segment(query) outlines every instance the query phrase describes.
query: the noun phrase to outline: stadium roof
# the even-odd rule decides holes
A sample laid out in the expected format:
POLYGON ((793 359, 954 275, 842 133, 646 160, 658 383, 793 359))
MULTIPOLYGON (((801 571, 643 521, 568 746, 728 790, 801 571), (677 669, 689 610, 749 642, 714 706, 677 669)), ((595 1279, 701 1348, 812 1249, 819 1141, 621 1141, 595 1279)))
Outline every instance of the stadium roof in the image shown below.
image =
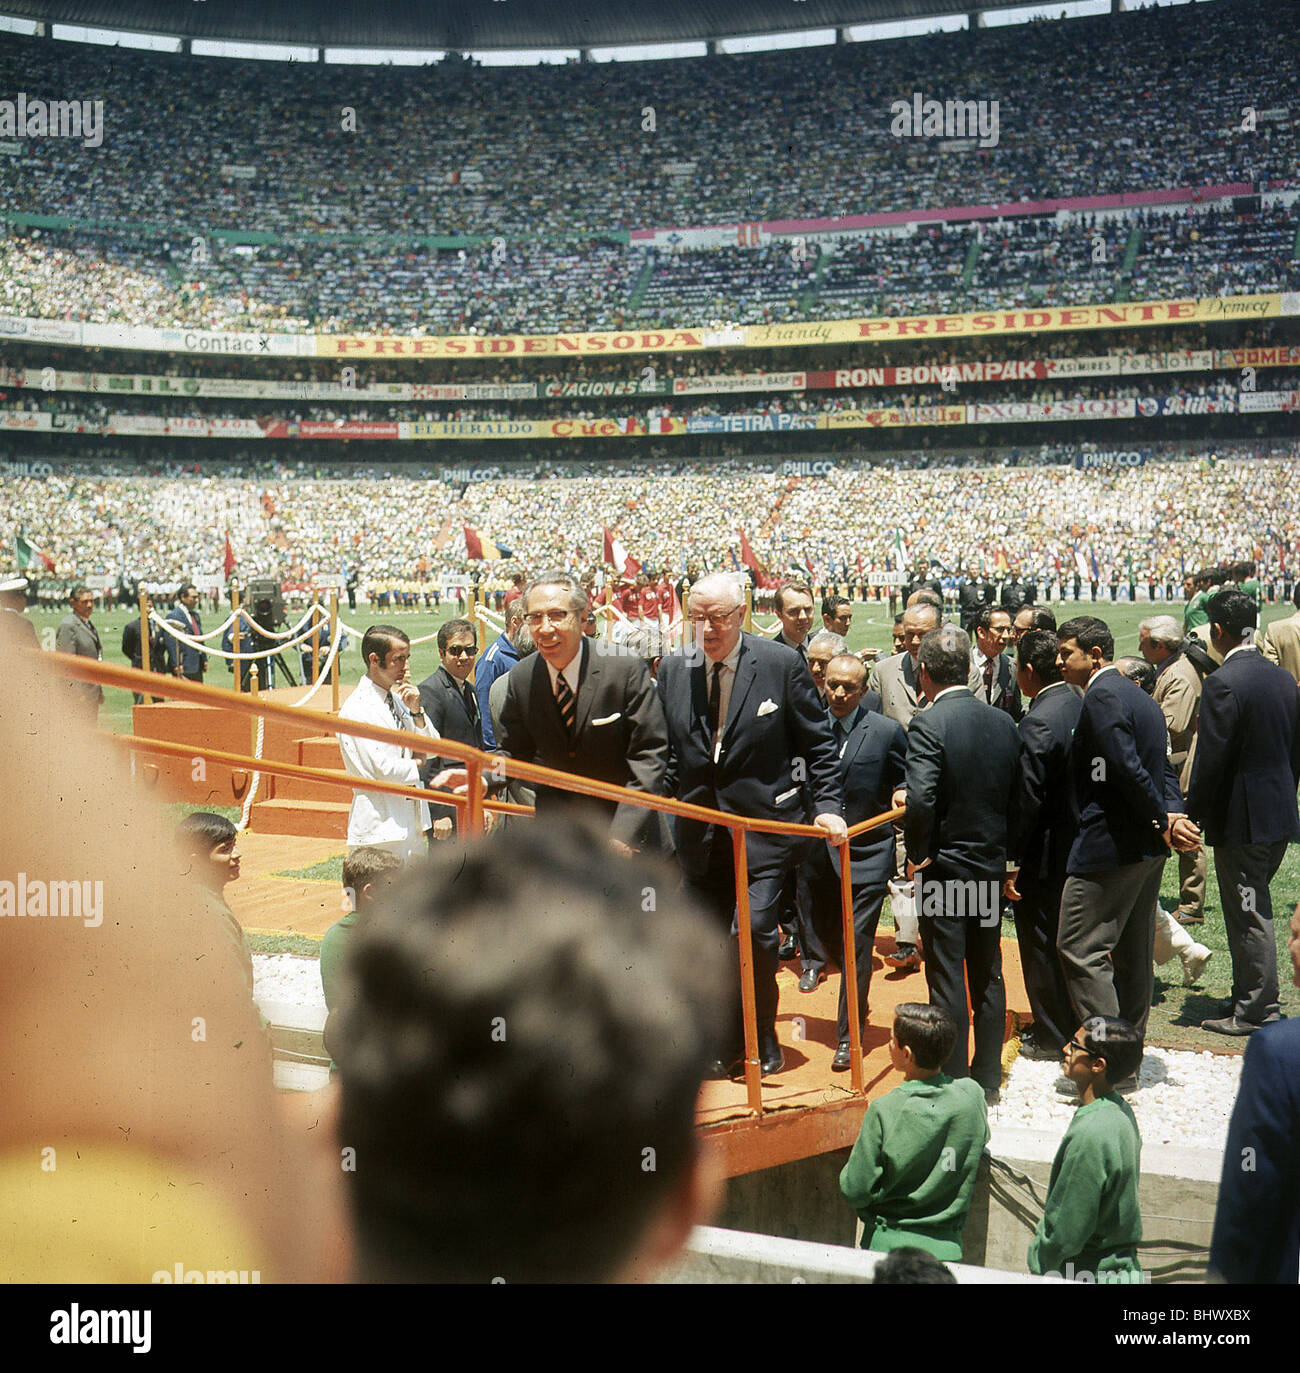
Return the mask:
POLYGON ((551 0, 391 0, 381 4, 361 5, 330 0, 204 0, 200 3, 171 0, 0 0, 0 13, 37 21, 203 39, 302 44, 325 47, 429 48, 459 51, 500 49, 565 48, 692 41, 926 18, 984 10, 1023 7, 1027 0, 789 0, 551 0))

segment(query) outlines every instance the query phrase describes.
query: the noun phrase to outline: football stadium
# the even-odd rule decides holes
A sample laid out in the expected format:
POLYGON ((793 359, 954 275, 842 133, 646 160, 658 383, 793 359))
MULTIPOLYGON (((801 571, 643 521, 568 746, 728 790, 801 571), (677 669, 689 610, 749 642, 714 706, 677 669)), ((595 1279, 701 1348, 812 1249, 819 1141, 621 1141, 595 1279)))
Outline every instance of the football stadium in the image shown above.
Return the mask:
MULTIPOLYGON (((11 813, 0 840, 0 919, 11 1068, 0 1169, 0 1264, 9 1283, 936 1283, 1036 1288, 1139 1284, 1176 1345, 1240 1339, 1179 1286, 1300 1282, 1300 811, 1300 134, 1295 13, 1269 0, 1071 0, 1042 7, 942 0, 558 0, 344 6, 314 1, 0 0, 0 743, 11 813)), ((149 1343, 123 1312, 73 1306, 51 1318, 53 1343, 149 1343)), ((1113 1302, 1095 1347, 1127 1342, 1113 1302)))

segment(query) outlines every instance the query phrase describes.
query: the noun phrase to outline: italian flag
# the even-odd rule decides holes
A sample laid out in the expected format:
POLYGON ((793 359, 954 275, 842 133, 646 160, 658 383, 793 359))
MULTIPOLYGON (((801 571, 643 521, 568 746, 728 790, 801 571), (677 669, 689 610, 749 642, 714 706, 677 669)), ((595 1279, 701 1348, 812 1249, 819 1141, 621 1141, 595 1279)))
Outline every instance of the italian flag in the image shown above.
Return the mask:
POLYGON ((52 572, 56 570, 55 560, 42 549, 19 534, 15 539, 16 557, 19 570, 26 570, 41 565, 47 570, 52 572))

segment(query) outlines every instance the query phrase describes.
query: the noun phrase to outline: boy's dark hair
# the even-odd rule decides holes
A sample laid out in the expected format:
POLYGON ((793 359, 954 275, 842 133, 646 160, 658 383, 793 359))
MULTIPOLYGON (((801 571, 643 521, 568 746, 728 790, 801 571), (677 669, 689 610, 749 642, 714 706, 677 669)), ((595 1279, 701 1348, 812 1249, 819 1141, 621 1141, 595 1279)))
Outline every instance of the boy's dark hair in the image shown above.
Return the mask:
POLYGON ((342 868, 342 883, 345 891, 353 893, 353 908, 355 910, 360 892, 383 873, 400 869, 403 865, 402 860, 390 851, 373 846, 363 846, 352 850, 345 856, 342 868))
POLYGON ((440 655, 444 654, 451 637, 458 634, 469 633, 477 647, 477 635, 473 624, 469 619, 460 618, 447 621, 439 629, 437 635, 437 648, 440 655))
POLYGON ((237 828, 229 819, 214 812, 195 811, 184 817, 176 827, 175 836, 178 843, 190 853, 202 847, 209 852, 217 846, 228 842, 236 836, 237 828))
POLYGON ((893 1031, 898 1046, 911 1049, 917 1066, 926 1071, 941 1069, 957 1040, 957 1027, 951 1015, 941 1006, 922 1003, 900 1003, 895 1007, 893 1031))
POLYGON ((1248 594, 1234 587, 1217 592, 1209 600, 1205 608, 1212 626, 1217 625, 1230 637, 1239 642, 1251 642, 1259 618, 1253 598, 1248 594))
POLYGON ((409 636, 400 628, 389 625, 375 625, 368 628, 362 637, 361 652, 364 666, 368 672, 371 654, 378 655, 381 667, 386 666, 388 655, 395 644, 409 644, 409 636))
POLYGON ((876 1263, 872 1279, 873 1285, 957 1285, 957 1279, 941 1261, 926 1251, 914 1246, 903 1246, 890 1251, 876 1263))
POLYGON ((1105 662, 1114 661, 1114 640, 1110 629, 1106 622, 1094 616, 1078 616, 1067 621, 1057 629, 1058 642, 1073 638, 1085 653, 1090 653, 1093 648, 1100 648, 1105 662))
POLYGON ((918 656, 918 664, 924 667, 936 685, 942 688, 966 684, 970 671, 970 639, 964 631, 952 625, 945 625, 929 631, 921 641, 918 656))
POLYGON ((570 823, 514 830, 412 865, 395 881, 349 955, 335 1038, 341 1087, 340 1143, 357 1149, 358 1169, 349 1177, 359 1279, 368 1281, 591 1282, 616 1276, 696 1158, 695 1105, 706 1065, 723 1032, 725 967, 718 941, 700 913, 674 895, 676 881, 664 867, 642 858, 592 864, 602 838, 588 826, 570 823))
POLYGON ((846 605, 851 606, 851 602, 843 596, 829 594, 823 597, 821 604, 821 614, 835 619, 839 606, 846 605))
POLYGON ((1058 640, 1055 634, 1047 630, 1031 629, 1023 635, 1017 646, 1017 658, 1019 667, 1031 667, 1044 686, 1063 680, 1057 659, 1058 640))
POLYGON ((1113 1017, 1096 1015, 1084 1022, 1081 1041, 1089 1053, 1106 1060, 1105 1081, 1109 1087, 1136 1073, 1142 1058, 1142 1038, 1134 1027, 1126 1021, 1113 1017))

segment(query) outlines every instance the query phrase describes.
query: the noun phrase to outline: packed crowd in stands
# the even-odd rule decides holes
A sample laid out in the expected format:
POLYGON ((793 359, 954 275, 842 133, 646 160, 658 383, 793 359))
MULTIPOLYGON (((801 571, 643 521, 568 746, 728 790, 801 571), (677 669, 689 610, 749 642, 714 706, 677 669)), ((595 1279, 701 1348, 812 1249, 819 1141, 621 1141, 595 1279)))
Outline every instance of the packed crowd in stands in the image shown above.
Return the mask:
POLYGON ((102 91, 108 127, 98 148, 67 139, 34 139, 6 163, 0 212, 63 216, 74 228, 26 230, 0 245, 0 311, 88 321, 225 329, 500 333, 739 323, 1297 289, 1295 206, 1267 204, 1259 214, 1148 209, 1121 219, 1023 220, 922 227, 912 235, 682 251, 633 249, 610 237, 634 228, 723 224, 1040 200, 1185 186, 1284 183, 1299 162, 1293 124, 1273 117, 1290 96, 1282 66, 1258 63, 1258 51, 1288 42, 1286 21, 1273 6, 1247 2, 806 51, 664 63, 514 69, 297 67, 119 53, 0 36, 0 84, 29 92, 102 91), (939 139, 903 139, 891 133, 890 103, 912 91, 999 102, 997 145, 955 150, 939 139), (272 243, 232 245, 213 230, 268 232, 272 243), (1021 75, 1028 65, 1050 74, 1026 106, 1021 75), (433 247, 434 236, 474 236, 458 247, 433 247), (245 99, 262 111, 258 121, 244 119, 245 99))
POLYGON ((34 96, 92 90, 105 99, 104 144, 87 150, 72 140, 45 140, 6 171, 0 208, 104 221, 155 222, 162 206, 177 224, 281 233, 542 235, 777 219, 1104 194, 1148 187, 1222 184, 1293 176, 1299 158, 1294 125, 1267 117, 1293 95, 1285 63, 1261 62, 1259 54, 1287 49, 1293 36, 1285 9, 1257 0, 997 29, 789 52, 662 63, 466 69, 461 63, 425 69, 248 63, 142 54, 5 37, 0 43, 0 86, 34 96), (891 103, 912 93, 999 102, 998 141, 994 147, 958 153, 891 133, 891 103), (1028 96, 1023 73, 1031 68, 1043 74, 1028 96), (1256 129, 1242 129, 1244 107, 1257 111, 1256 129))
POLYGON ((828 476, 791 479, 772 463, 667 464, 534 480, 530 472, 460 485, 378 469, 365 476, 313 475, 290 468, 258 473, 236 467, 160 475, 58 467, 44 477, 7 476, 0 541, 11 548, 18 533, 50 554, 61 577, 125 573, 145 578, 171 576, 177 566, 215 573, 222 565, 227 530, 243 575, 311 576, 358 568, 372 578, 411 577, 422 559, 430 574, 461 572, 468 566, 462 529, 467 524, 509 548, 520 565, 590 565, 601 561, 603 528, 613 529, 632 555, 653 564, 734 566, 742 527, 760 559, 776 573, 810 561, 819 572, 896 567, 899 535, 910 555, 933 559, 946 570, 1004 555, 1039 578, 1072 578, 1078 554, 1097 561, 1103 582, 1114 572, 1143 581, 1233 556, 1259 558, 1266 570, 1281 571, 1299 557, 1300 521, 1292 494, 1300 483, 1300 446, 1292 442, 1243 460, 1229 460, 1231 448, 1178 463, 1153 452, 1143 466, 1083 470, 1058 462, 1022 467, 837 466, 828 476))

